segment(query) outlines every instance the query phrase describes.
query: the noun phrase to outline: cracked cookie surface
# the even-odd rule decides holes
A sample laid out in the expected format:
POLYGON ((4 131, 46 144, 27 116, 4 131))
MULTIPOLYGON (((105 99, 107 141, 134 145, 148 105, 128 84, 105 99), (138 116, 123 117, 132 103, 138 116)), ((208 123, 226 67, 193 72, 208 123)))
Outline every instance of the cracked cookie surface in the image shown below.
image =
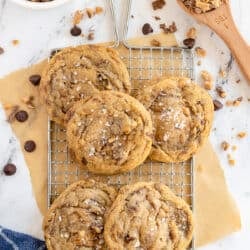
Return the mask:
POLYGON ((202 88, 187 78, 173 78, 175 77, 162 80, 159 82, 148 87, 138 94, 137 97, 149 111, 151 115, 153 123, 153 134, 154 136, 152 149, 150 155, 151 159, 164 162, 181 162, 189 159, 194 154, 195 154, 207 138, 211 129, 214 109, 212 100, 208 93, 202 88))
POLYGON ((82 101, 76 103, 68 113, 69 120, 67 128, 67 139, 70 149, 74 152, 76 159, 89 169, 92 172, 102 174, 116 174, 131 170, 141 164, 147 157, 151 149, 152 141, 152 121, 149 113, 139 101, 128 95, 120 92, 112 91, 102 91, 95 95, 86 102, 82 101))
POLYGON ((192 238, 193 230, 193 218, 191 210, 184 200, 175 196, 169 188, 163 184, 150 182, 138 182, 138 183, 126 186, 121 188, 107 216, 107 217, 104 229, 104 238, 109 250, 142 249, 147 249, 156 250, 160 249, 171 250, 183 250, 187 248, 192 238))
POLYGON ((43 226, 46 243, 48 250, 57 249, 65 249, 69 250, 82 249, 103 249, 104 245, 103 229, 107 212, 111 206, 116 196, 116 190, 112 187, 102 183, 91 180, 87 181, 80 181, 75 183, 70 186, 55 200, 44 219, 43 226))
POLYGON ((74 103, 79 100, 88 98, 97 92, 104 90, 114 90, 130 94, 131 86, 128 73, 126 67, 120 58, 118 53, 113 49, 102 46, 92 45, 81 45, 83 46, 72 47, 61 50, 52 57, 43 72, 40 87, 41 96, 47 107, 50 118, 61 125, 65 125, 65 119, 67 111, 71 108, 74 103))

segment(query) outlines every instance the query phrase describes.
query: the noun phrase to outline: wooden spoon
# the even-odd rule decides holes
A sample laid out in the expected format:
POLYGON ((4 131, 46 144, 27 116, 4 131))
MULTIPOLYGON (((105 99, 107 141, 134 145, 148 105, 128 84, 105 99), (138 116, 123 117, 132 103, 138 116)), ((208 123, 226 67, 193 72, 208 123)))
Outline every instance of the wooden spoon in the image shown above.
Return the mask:
POLYGON ((248 82, 250 85, 250 48, 246 42, 240 34, 233 20, 230 7, 228 1, 224 3, 218 8, 214 10, 205 13, 199 14, 194 13, 185 6, 181 0, 177 0, 178 4, 181 6, 183 10, 194 17, 198 21, 205 24, 218 34, 224 41, 228 46, 238 63, 248 82))

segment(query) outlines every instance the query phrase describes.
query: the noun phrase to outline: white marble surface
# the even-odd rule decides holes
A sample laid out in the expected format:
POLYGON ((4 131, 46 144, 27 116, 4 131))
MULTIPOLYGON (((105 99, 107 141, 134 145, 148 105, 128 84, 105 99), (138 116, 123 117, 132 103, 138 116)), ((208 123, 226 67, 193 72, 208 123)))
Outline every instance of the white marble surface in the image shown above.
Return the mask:
MULTIPOLYGON (((235 108, 226 107, 215 113, 214 130, 211 135, 211 140, 221 160, 229 188, 240 209, 242 220, 242 230, 206 247, 200 249, 205 250, 236 250, 242 250, 249 249, 250 241, 249 233, 250 229, 250 187, 249 183, 250 171, 249 165, 250 157, 249 153, 250 145, 250 104, 247 100, 250 96, 250 87, 244 79, 234 60, 228 71, 228 76, 223 85, 230 100, 243 95, 243 101, 239 107, 235 108), (225 139, 239 148, 232 154, 236 161, 235 167, 229 167, 225 153, 220 148, 220 142, 225 139), (240 131, 246 131, 249 136, 241 140, 237 139, 236 134, 240 131), (234 82, 241 78, 240 84, 234 82)), ((85 43, 87 39, 79 37, 73 37, 68 33, 71 26, 71 13, 80 8, 99 5, 104 6, 106 1, 98 0, 73 0, 68 4, 57 9, 42 11, 32 11, 15 5, 9 0, 0 0, 0 46, 5 49, 5 53, 0 56, 0 77, 12 71, 36 62, 48 55, 50 49, 75 44, 85 43), (12 39, 17 39, 21 42, 17 47, 11 44, 12 39)), ((4 226, 34 235, 41 238, 41 216, 32 194, 30 179, 26 164, 21 153, 20 147, 9 125, 5 120, 4 114, 0 107, 0 173, 3 166, 10 158, 18 165, 18 170, 15 176, 9 177, 0 174, 0 224, 4 226)), ((178 27, 177 38, 181 43, 188 28, 192 26, 196 27, 198 31, 197 45, 207 49, 208 55, 203 61, 202 65, 196 68, 197 75, 202 68, 212 73, 218 85, 223 81, 218 74, 219 68, 226 69, 230 58, 230 52, 221 39, 208 28, 198 24, 178 7, 175 0, 167 0, 167 6, 163 9, 152 14, 149 0, 142 0, 137 2, 132 14, 135 16, 131 35, 140 34, 140 26, 146 22, 153 22, 152 15, 158 15, 168 23, 175 21, 178 27)), ((249 13, 250 1, 242 0, 231 0, 234 18, 239 29, 246 40, 250 43, 250 18, 249 13)), ((113 32, 110 28, 110 14, 107 10, 104 15, 92 20, 85 21, 81 26, 85 34, 89 28, 93 28, 97 31, 95 41, 106 41, 112 38, 113 32)), ((120 34, 125 12, 126 0, 114 0, 120 34)), ((157 31, 157 25, 154 25, 155 31, 157 31)), ((211 95, 216 96, 212 90, 211 95)))

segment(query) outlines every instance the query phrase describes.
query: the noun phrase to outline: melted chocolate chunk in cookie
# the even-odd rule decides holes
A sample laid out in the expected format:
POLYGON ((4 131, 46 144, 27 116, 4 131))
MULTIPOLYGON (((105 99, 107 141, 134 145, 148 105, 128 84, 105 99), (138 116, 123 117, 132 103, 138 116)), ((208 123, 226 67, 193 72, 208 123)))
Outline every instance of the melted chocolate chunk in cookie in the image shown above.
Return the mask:
POLYGON ((29 80, 34 86, 38 86, 40 84, 41 76, 38 74, 33 74, 35 75, 31 75, 29 78, 29 80))
POLYGON ((15 115, 16 120, 20 122, 25 122, 28 118, 28 113, 26 111, 22 110, 18 111, 15 115))
POLYGON ((36 145, 34 141, 30 140, 29 140, 25 142, 24 147, 25 151, 30 152, 31 152, 35 151, 36 147, 36 145))

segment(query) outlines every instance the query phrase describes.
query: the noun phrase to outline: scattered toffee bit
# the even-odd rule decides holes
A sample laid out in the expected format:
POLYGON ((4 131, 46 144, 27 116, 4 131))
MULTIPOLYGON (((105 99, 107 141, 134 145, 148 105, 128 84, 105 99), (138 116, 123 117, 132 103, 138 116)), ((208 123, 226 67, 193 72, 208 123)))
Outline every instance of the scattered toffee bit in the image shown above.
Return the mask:
POLYGON ((211 75, 208 71, 204 70, 200 72, 200 74, 203 81, 204 88, 208 90, 211 90, 213 86, 213 82, 212 82, 213 80, 211 75))
POLYGON ((177 31, 177 27, 175 23, 176 22, 172 22, 172 24, 167 27, 165 23, 163 23, 159 25, 160 29, 161 29, 165 32, 164 33, 168 34, 171 33, 175 33, 177 31))
POLYGON ((183 43, 187 48, 192 49, 194 47, 195 43, 195 39, 191 38, 187 38, 183 40, 183 43))
POLYGON ((19 111, 15 114, 15 116, 16 120, 20 122, 25 122, 28 118, 28 114, 25 110, 21 110, 19 111))
POLYGON ((16 46, 20 43, 19 40, 15 39, 13 41, 12 39, 12 43, 15 47, 16 46))
POLYGON ((216 89, 217 94, 222 98, 225 98, 226 97, 226 93, 222 87, 221 86, 217 86, 216 89))
POLYGON ((19 106, 18 105, 14 105, 12 108, 12 109, 8 117, 7 121, 10 123, 12 123, 14 121, 16 112, 19 110, 19 106))
POLYGON ((75 11, 75 12, 73 16, 73 25, 75 25, 79 24, 82 20, 84 16, 84 12, 82 10, 79 10, 75 11))
POLYGON ((246 137, 247 133, 245 132, 239 132, 237 135, 237 137, 241 139, 245 137, 246 137))
POLYGON ((145 35, 147 35, 153 32, 153 30, 150 24, 149 23, 145 23, 142 28, 142 33, 145 35))
POLYGON ((4 53, 4 50, 1 46, 0 49, 0 55, 4 53))
POLYGON ((24 147, 25 151, 28 152, 32 152, 36 149, 36 145, 34 141, 33 140, 29 140, 25 142, 24 147))
POLYGON ((232 151, 236 151, 237 150, 237 146, 236 145, 232 145, 232 151))
POLYGON ((103 8, 99 6, 98 5, 95 9, 95 14, 98 14, 96 15, 103 13, 103 8))
POLYGON ((206 50, 200 47, 196 47, 195 50, 196 55, 199 57, 205 57, 206 55, 206 50))
POLYGON ((219 76, 222 78, 226 78, 227 74, 225 70, 221 69, 219 71, 219 76))
POLYGON ((214 108, 215 111, 219 110, 223 108, 223 104, 219 101, 217 100, 213 100, 214 108))
POLYGON ((188 30, 188 31, 186 35, 188 39, 189 38, 196 39, 197 35, 197 33, 196 28, 192 27, 188 30))
POLYGON ((221 143, 221 148, 225 151, 227 151, 228 150, 230 146, 228 142, 224 141, 221 143))
POLYGON ((243 97, 242 96, 235 99, 236 100, 230 101, 228 100, 226 103, 227 106, 232 106, 236 107, 240 105, 240 104, 243 100, 243 97))
POLYGON ((94 38, 94 32, 90 32, 87 37, 88 40, 94 40, 95 36, 94 38))
POLYGON ((77 36, 81 35, 82 31, 81 28, 77 27, 79 26, 74 25, 71 29, 70 32, 72 36, 77 36))
POLYGON ((158 40, 154 39, 152 39, 151 42, 150 42, 152 46, 156 47, 160 47, 161 45, 161 44, 158 40))
POLYGON ((161 17, 157 16, 154 16, 154 19, 157 21, 161 20, 161 17))
POLYGON ((227 156, 229 165, 234 166, 235 165, 235 161, 229 153, 227 156))
POLYGON ((93 9, 89 8, 88 9, 87 7, 86 12, 89 18, 91 18, 95 15, 95 11, 93 9))
POLYGON ((9 163, 5 165, 3 169, 4 174, 8 176, 14 175, 16 172, 16 166, 14 164, 10 163, 9 163))
POLYGON ((34 86, 38 86, 40 84, 41 76, 38 74, 33 74, 35 75, 31 75, 29 78, 29 80, 34 86))
POLYGON ((152 4, 153 10, 162 9, 165 5, 166 4, 165 0, 156 0, 152 2, 152 4))
POLYGON ((191 11, 197 14, 199 14, 213 10, 219 7, 224 1, 225 0, 182 0, 183 4, 191 11))

